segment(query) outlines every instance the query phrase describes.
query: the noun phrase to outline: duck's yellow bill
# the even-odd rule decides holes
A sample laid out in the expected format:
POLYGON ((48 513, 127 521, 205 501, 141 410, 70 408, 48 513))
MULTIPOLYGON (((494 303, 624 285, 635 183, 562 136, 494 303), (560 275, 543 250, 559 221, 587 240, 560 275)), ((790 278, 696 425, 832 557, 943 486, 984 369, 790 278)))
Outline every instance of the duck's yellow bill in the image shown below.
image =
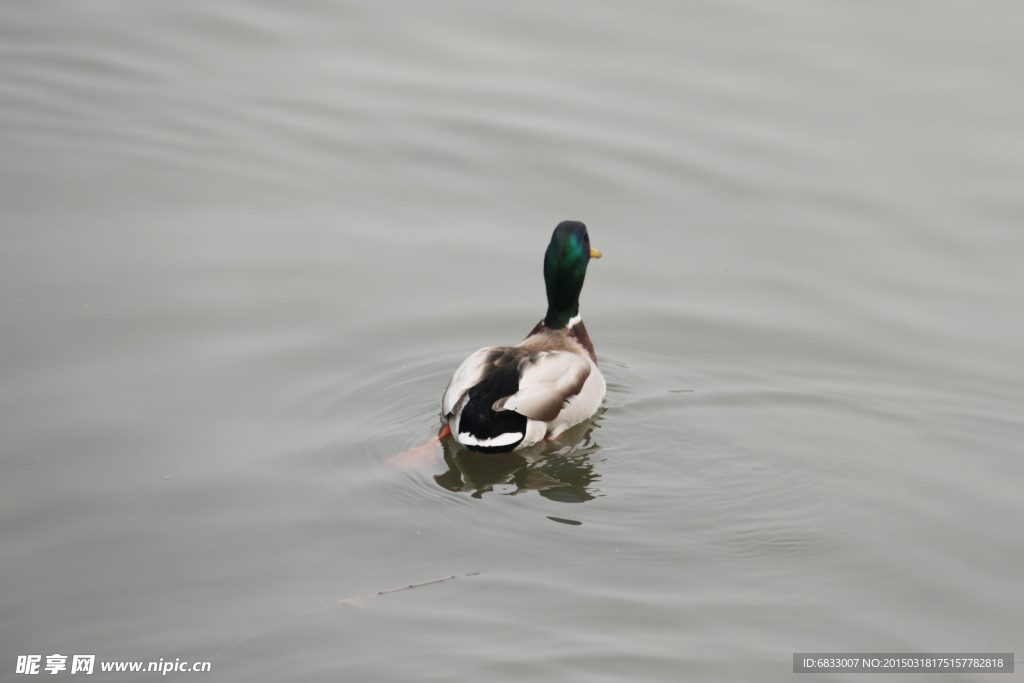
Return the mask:
POLYGON ((592 248, 590 254, 591 258, 601 258, 602 256, 602 252, 596 249, 592 248))

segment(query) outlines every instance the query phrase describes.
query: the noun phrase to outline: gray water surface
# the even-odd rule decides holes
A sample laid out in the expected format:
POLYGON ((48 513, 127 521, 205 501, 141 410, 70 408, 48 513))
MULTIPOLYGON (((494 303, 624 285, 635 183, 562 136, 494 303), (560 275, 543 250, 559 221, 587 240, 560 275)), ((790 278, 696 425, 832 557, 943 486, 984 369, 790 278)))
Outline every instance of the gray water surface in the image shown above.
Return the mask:
MULTIPOLYGON (((574 681, 791 680, 792 652, 1024 652, 1024 229, 1024 6, 1013 2, 545 3, 189 2, 9 2, 0 7, 0 511, 0 678, 25 654, 95 654, 98 661, 210 660, 209 681, 574 681), (592 262, 580 305, 609 386, 603 411, 558 443, 517 455, 485 458, 448 445, 443 463, 416 471, 385 466, 385 461, 437 434, 440 395, 457 364, 480 346, 517 343, 545 312, 541 259, 552 229, 562 219, 583 220, 605 258, 592 262)), ((103 674, 93 680, 151 680, 154 674, 103 674)))

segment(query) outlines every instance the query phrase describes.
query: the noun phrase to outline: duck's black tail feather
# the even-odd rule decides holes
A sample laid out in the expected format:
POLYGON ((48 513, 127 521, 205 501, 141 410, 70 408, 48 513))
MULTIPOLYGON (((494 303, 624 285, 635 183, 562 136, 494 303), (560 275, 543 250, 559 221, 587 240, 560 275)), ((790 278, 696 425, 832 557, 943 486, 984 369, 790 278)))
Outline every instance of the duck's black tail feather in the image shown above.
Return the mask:
POLYGON ((499 453, 512 451, 526 436, 527 417, 510 410, 494 411, 492 407, 495 401, 517 392, 519 387, 519 372, 516 362, 498 367, 468 392, 468 399, 463 409, 459 423, 459 441, 471 450, 486 453, 499 453))

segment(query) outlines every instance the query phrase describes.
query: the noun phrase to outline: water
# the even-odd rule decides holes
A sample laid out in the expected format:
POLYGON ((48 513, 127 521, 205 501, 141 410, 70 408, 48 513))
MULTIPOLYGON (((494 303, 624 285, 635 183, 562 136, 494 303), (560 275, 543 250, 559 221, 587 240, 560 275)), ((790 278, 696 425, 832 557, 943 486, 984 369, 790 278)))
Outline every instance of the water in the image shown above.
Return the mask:
POLYGON ((3 672, 9 676, 19 654, 96 654, 98 661, 211 661, 209 680, 495 681, 790 680, 793 651, 1022 651, 1024 368, 1024 194, 1024 50, 1019 3, 941 3, 519 3, 505 7, 453 3, 7 3, 0 11, 0 340, 3 672), (482 345, 517 343, 545 311, 541 256, 555 223, 582 219, 605 258, 592 264, 580 304, 609 385, 603 412, 549 448, 491 459, 448 448, 444 464, 421 470, 392 469, 383 462, 437 433, 439 396, 459 361, 482 345), (344 604, 339 601, 437 581, 344 604))

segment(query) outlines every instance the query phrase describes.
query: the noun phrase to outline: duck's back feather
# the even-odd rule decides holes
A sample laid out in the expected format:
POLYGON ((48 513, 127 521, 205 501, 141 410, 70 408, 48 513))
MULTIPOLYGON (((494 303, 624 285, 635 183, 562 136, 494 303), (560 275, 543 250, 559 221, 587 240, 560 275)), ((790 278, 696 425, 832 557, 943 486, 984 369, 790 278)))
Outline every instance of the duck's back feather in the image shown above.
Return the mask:
POLYGON ((493 406, 494 411, 513 411, 534 419, 549 422, 557 417, 566 401, 579 393, 591 372, 591 364, 579 355, 564 351, 540 351, 524 357, 518 362, 518 387, 516 392, 496 401, 493 406))
POLYGON ((486 347, 479 350, 467 358, 455 372, 443 395, 441 413, 445 420, 449 420, 458 409, 458 405, 465 397, 468 391, 486 377, 494 368, 496 363, 504 354, 507 347, 486 347))

